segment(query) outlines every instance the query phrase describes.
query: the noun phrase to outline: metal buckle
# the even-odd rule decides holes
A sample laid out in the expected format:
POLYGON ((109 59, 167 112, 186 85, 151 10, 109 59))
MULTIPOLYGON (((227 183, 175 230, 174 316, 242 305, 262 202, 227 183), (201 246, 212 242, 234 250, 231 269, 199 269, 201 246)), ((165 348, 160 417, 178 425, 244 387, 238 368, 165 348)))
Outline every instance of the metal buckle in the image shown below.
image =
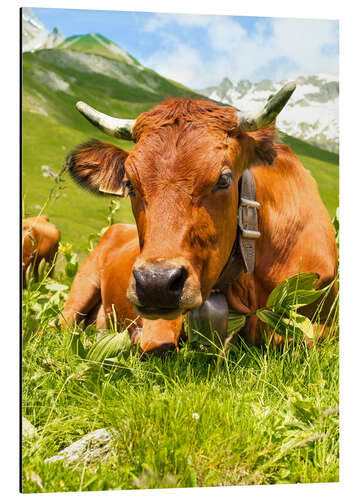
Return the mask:
POLYGON ((258 239, 262 234, 257 230, 244 228, 245 222, 247 222, 248 210, 251 209, 255 211, 261 207, 260 203, 254 200, 252 200, 241 197, 240 200, 239 212, 239 216, 241 232, 241 237, 248 239, 258 239))
POLYGON ((256 239, 260 238, 261 234, 259 231, 258 231, 243 229, 242 232, 242 236, 243 238, 252 239, 256 239))
POLYGON ((259 209, 261 206, 259 202, 253 200, 242 198, 240 198, 240 205, 243 207, 249 207, 259 209))

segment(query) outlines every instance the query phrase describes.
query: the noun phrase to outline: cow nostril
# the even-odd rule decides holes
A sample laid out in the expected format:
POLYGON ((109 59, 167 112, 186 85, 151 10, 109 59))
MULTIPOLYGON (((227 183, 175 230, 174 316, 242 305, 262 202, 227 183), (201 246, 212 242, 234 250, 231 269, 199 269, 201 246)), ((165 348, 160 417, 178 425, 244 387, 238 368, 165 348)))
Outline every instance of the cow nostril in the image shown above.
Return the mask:
POLYGON ((174 293, 181 293, 188 275, 187 270, 182 267, 175 270, 173 275, 170 280, 168 286, 168 291, 174 293))
POLYGON ((133 274, 135 279, 136 285, 138 287, 143 287, 145 284, 145 273, 142 271, 137 270, 133 270, 133 274))
POLYGON ((185 282, 188 276, 188 272, 185 267, 167 267, 155 265, 151 265, 144 269, 134 269, 133 274, 135 281, 135 289, 140 308, 160 309, 165 308, 174 309, 178 308, 181 295, 182 294, 185 282))

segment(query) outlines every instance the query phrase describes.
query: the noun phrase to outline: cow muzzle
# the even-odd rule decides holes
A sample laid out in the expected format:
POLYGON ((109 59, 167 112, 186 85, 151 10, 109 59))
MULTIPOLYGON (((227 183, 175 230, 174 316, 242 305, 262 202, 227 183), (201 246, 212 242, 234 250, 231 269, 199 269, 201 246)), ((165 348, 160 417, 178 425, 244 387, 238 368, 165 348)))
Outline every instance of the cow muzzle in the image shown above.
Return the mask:
POLYGON ((127 293, 127 297, 135 306, 140 316, 150 319, 156 319, 160 318, 169 319, 174 319, 187 310, 201 306, 202 300, 199 285, 189 265, 181 261, 159 261, 152 262, 139 262, 134 265, 127 293))

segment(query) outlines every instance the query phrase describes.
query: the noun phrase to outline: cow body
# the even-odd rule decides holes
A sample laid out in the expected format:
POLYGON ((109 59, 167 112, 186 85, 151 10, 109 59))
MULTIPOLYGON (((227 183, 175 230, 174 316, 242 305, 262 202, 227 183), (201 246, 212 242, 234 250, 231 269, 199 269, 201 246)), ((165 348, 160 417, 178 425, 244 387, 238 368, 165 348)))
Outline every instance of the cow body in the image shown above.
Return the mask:
MULTIPOLYGON (((301 272, 316 272, 319 276, 318 288, 322 288, 333 281, 337 272, 337 251, 333 226, 327 210, 322 201, 315 181, 288 146, 281 145, 276 159, 272 166, 258 166, 253 168, 256 187, 256 198, 261 206, 259 213, 259 229, 262 235, 256 242, 256 255, 254 272, 249 276, 242 271, 237 280, 228 286, 225 291, 228 302, 231 308, 242 314, 246 314, 265 306, 268 296, 275 287, 285 279, 301 272)), ((256 315, 248 318, 242 334, 248 342, 257 345, 264 343, 264 330, 259 323, 256 315)), ((325 322, 336 293, 336 286, 331 292, 320 314, 320 321, 325 322)), ((309 317, 313 317, 318 305, 317 303, 301 311, 309 317)), ((282 339, 277 334, 274 338, 279 344, 282 339)), ((329 329, 322 329, 324 336, 329 329)))
MULTIPOLYGON (((256 261, 254 273, 248 276, 243 270, 236 280, 223 290, 231 309, 245 315, 265 305, 268 295, 281 281, 299 272, 311 271, 320 274, 319 286, 323 287, 335 278, 337 263, 337 255, 333 229, 328 213, 320 198, 316 183, 289 148, 282 145, 273 166, 257 166, 252 169, 256 186, 256 197, 262 207, 259 213, 259 228, 262 234, 256 245, 256 261), (304 203, 301 203, 301 190, 305 195, 304 203)), ((133 305, 127 298, 127 291, 135 261, 140 254, 138 233, 135 225, 115 224, 109 228, 82 265, 74 281, 63 315, 66 323, 85 319, 85 323, 96 322, 97 328, 107 328, 109 321, 113 316, 113 305, 118 319, 122 324, 128 325, 136 319, 136 325, 142 328, 140 336, 133 335, 133 341, 139 341, 145 350, 154 350, 153 345, 160 345, 160 332, 165 344, 170 342, 176 346, 183 322, 174 320, 144 320, 144 325, 133 305)), ((241 334, 249 344, 262 345, 266 339, 256 316, 250 316, 241 334)), ((334 290, 324 307, 328 311, 335 294, 334 290)), ((304 312, 312 318, 316 309, 315 305, 304 312)), ((276 334, 273 341, 280 344, 281 338, 276 334)))
POLYGON ((23 219, 23 239, 22 260, 23 282, 25 284, 25 277, 28 266, 33 265, 33 274, 35 279, 38 280, 38 267, 42 259, 51 264, 52 264, 56 255, 60 238, 60 233, 56 226, 49 222, 48 216, 44 215, 33 217, 23 219))
MULTIPOLYGON (((248 130, 245 120, 240 121, 234 108, 219 106, 209 102, 175 99, 166 102, 139 116, 132 131, 136 145, 130 153, 108 143, 93 141, 79 146, 69 154, 67 162, 73 178, 90 190, 118 194, 129 193, 137 227, 116 226, 108 231, 83 265, 74 282, 64 313, 65 320, 70 324, 81 313, 95 318, 99 326, 114 306, 118 316, 129 320, 138 316, 142 318, 142 333, 135 339, 152 351, 151 341, 159 345, 176 345, 183 315, 199 306, 208 298, 229 258, 237 235, 238 183, 244 169, 251 168, 255 179, 257 201, 261 204, 258 217, 261 236, 256 242, 255 271, 250 275, 242 271, 236 279, 222 290, 231 309, 245 315, 265 305, 268 295, 281 281, 299 272, 311 271, 319 274, 321 287, 331 282, 337 274, 337 255, 333 226, 318 192, 316 183, 288 146, 276 143, 275 124, 266 124, 264 112, 254 123, 253 131, 248 130), (263 123, 264 129, 256 129, 256 122, 263 123)), ((250 316, 242 333, 249 343, 260 345, 264 340, 263 330, 255 316, 250 316)), ((319 319, 324 322, 336 290, 332 290, 319 319)), ((315 304, 304 311, 311 318, 316 308, 315 304)), ((99 121, 103 130, 103 114, 99 121)), ((92 111, 89 120, 95 121, 92 111)))

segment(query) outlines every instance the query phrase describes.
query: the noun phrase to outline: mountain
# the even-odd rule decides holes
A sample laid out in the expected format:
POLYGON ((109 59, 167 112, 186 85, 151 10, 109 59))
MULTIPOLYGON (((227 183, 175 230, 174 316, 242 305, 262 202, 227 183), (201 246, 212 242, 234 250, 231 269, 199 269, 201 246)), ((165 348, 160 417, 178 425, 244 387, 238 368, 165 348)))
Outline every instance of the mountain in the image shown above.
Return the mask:
POLYGON ((58 45, 58 48, 68 49, 82 52, 95 54, 124 62, 132 65, 141 66, 137 60, 123 50, 117 45, 105 37, 98 33, 91 33, 84 35, 75 35, 65 39, 62 43, 58 45))
MULTIPOLYGON (((318 74, 312 76, 296 78, 297 87, 288 104, 277 120, 278 127, 284 132, 322 148, 337 153, 339 148, 338 114, 339 104, 339 84, 337 78, 326 74, 318 74)), ((275 83, 266 79, 254 84, 248 80, 241 80, 235 83, 225 77, 219 86, 204 89, 199 92, 210 98, 223 102, 253 113, 262 107, 270 95, 274 93, 286 83, 286 79, 275 83)))
POLYGON ((60 44, 64 39, 64 37, 58 28, 54 28, 53 31, 49 31, 37 17, 31 8, 24 7, 22 10, 22 52, 33 51, 42 48, 53 48, 60 44))
MULTIPOLYGON (((93 137, 112 142, 129 151, 134 146, 131 142, 112 139, 93 127, 75 108, 75 103, 80 99, 108 114, 125 118, 133 118, 168 97, 203 97, 178 83, 167 79, 150 69, 144 67, 134 58, 112 42, 98 34, 72 36, 53 48, 34 49, 23 53, 23 83, 22 94, 23 116, 23 196, 25 217, 38 214, 40 207, 44 206, 44 211, 60 229, 63 243, 72 242, 74 250, 84 255, 88 248, 88 237, 106 225, 110 198, 95 196, 79 187, 66 175, 58 197, 53 197, 51 203, 46 199, 54 182, 51 172, 59 172, 68 153, 74 146, 93 137)), ((323 200, 333 216, 338 203, 338 156, 288 136, 283 135, 283 140, 291 146, 319 184, 323 200)), ((134 222, 129 199, 121 199, 116 221, 134 222)))

